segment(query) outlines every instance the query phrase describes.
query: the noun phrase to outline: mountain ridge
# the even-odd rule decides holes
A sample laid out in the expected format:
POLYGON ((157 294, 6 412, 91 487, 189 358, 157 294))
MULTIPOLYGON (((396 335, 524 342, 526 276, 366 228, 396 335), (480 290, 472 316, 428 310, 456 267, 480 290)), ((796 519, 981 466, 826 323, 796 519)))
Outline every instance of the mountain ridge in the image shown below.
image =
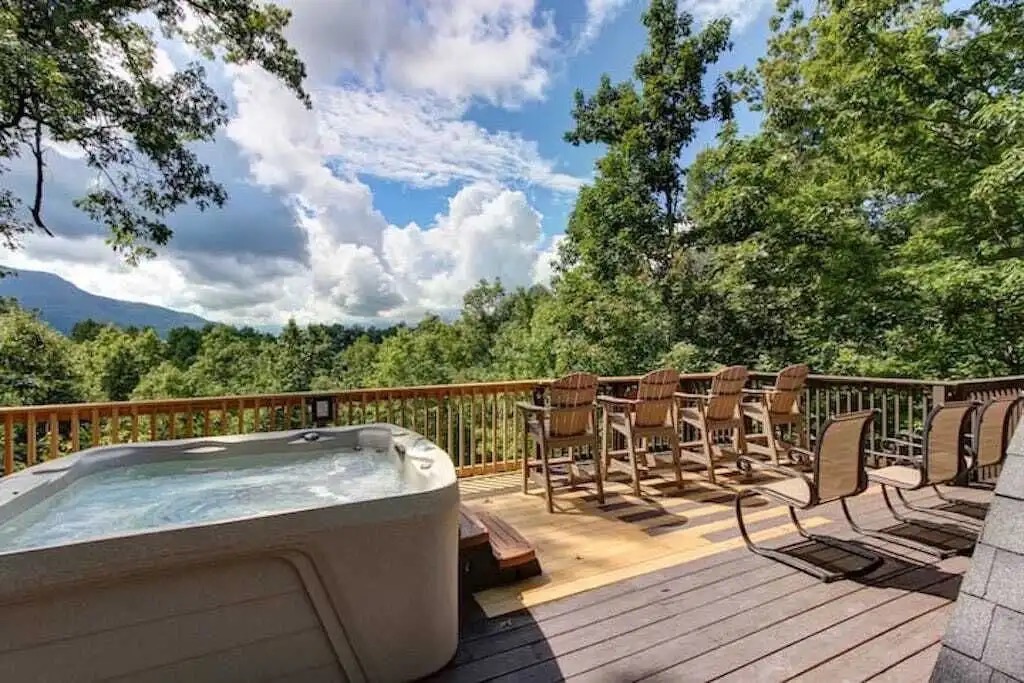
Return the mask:
POLYGON ((160 336, 165 336, 169 330, 178 327, 201 328, 211 322, 199 316, 154 305, 121 300, 89 293, 57 275, 45 272, 2 267, 9 274, 0 279, 0 296, 16 299, 22 308, 37 311, 41 319, 65 335, 69 334, 75 323, 86 319, 90 319, 123 327, 152 327, 160 336))

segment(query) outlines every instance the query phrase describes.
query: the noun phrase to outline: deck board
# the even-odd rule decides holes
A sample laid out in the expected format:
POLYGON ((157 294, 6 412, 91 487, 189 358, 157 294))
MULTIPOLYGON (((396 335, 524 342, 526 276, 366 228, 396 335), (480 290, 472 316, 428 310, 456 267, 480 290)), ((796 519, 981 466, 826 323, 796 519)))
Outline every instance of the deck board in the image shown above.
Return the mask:
POLYGON ((935 665, 941 646, 941 642, 936 642, 921 651, 894 664, 881 673, 868 679, 872 683, 904 683, 908 681, 927 681, 935 665))
MULTIPOLYGON (((702 492, 704 500, 671 500, 672 510, 657 517, 684 518, 688 536, 721 549, 689 559, 684 551, 673 554, 682 561, 653 567, 653 571, 625 576, 623 580, 597 583, 595 588, 490 619, 480 614, 463 622, 459 652, 451 664, 430 681, 700 681, 718 679, 738 681, 829 680, 925 681, 934 665, 937 648, 969 558, 957 556, 939 562, 917 552, 872 539, 866 544, 882 550, 887 561, 867 577, 825 584, 781 564, 750 554, 730 531, 724 511, 706 506, 727 506, 720 493, 702 492)), ((497 515, 506 498, 518 527, 531 542, 530 529, 542 529, 559 539, 573 533, 591 534, 611 523, 630 527, 639 523, 648 544, 658 544, 657 527, 634 500, 620 506, 610 497, 611 509, 597 510, 580 501, 553 526, 542 500, 508 492, 488 498, 497 515), (621 515, 632 515, 633 521, 621 521, 621 515)), ((623 542, 622 553, 636 555, 637 539, 630 533, 585 539, 608 563, 603 574, 562 575, 563 585, 615 575, 620 569, 613 547, 623 542)), ((860 523, 875 528, 895 525, 879 496, 865 495, 852 504, 860 523)), ((826 517, 815 531, 847 539, 859 538, 840 521, 839 510, 825 506, 804 516, 809 519, 826 517)), ((778 543, 793 543, 801 538, 781 532, 787 519, 770 513, 761 515, 763 533, 774 533, 778 543)), ((843 552, 807 543, 800 553, 833 563, 845 561, 843 552)), ((989 491, 957 490, 957 495, 987 501, 989 491)), ((931 505, 940 503, 931 493, 918 492, 911 498, 931 505)), ((540 540, 537 554, 544 566, 546 545, 540 540)), ((567 553, 550 553, 556 566, 567 553)), ((652 563, 640 555, 636 564, 652 563)))

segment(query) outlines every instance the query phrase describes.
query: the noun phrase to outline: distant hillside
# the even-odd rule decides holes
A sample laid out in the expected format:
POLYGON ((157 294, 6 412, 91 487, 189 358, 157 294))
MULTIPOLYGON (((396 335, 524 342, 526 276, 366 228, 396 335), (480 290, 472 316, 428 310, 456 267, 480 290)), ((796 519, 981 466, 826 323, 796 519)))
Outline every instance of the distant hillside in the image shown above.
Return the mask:
POLYGON ((58 276, 42 272, 20 270, 9 276, 0 278, 0 297, 16 298, 23 308, 37 310, 43 320, 62 333, 68 334, 76 322, 86 319, 91 319, 120 326, 153 327, 161 336, 174 327, 202 327, 209 322, 194 315, 152 305, 125 301, 89 294, 58 276))

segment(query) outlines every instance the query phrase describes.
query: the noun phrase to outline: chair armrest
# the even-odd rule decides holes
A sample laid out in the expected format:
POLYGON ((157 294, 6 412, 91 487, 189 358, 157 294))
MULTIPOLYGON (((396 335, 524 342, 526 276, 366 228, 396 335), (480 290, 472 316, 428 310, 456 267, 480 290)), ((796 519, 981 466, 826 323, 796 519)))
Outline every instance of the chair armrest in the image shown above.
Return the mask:
POLYGON ((744 388, 742 391, 743 394, 758 395, 763 395, 771 393, 774 390, 768 389, 762 389, 744 388))
POLYGON ((885 451, 874 451, 870 450, 866 453, 876 458, 880 458, 892 461, 897 464, 905 464, 915 467, 919 467, 921 463, 923 455, 919 453, 917 454, 903 454, 885 451))
POLYGON ((604 395, 599 395, 596 399, 598 403, 599 403, 610 409, 621 409, 634 407, 639 402, 635 399, 629 399, 604 395))
POLYGON ((536 413, 541 413, 548 412, 549 408, 548 406, 539 406, 531 403, 519 401, 515 403, 516 408, 525 412, 536 413))
POLYGON ((923 450, 923 444, 917 442, 898 439, 889 437, 881 440, 880 443, 883 449, 904 447, 910 449, 923 450))
POLYGON ((904 430, 896 432, 896 437, 902 440, 906 441, 923 442, 924 438, 923 434, 919 432, 912 432, 904 430))
POLYGON ((803 480, 810 486, 812 485, 811 481, 806 474, 783 466, 777 465, 744 455, 740 455, 737 460, 750 464, 754 468, 762 470, 766 470, 792 478, 799 478, 803 480))
POLYGON ((706 395, 700 394, 695 394, 680 392, 674 392, 673 396, 677 399, 684 401, 691 401, 706 402, 708 398, 706 395))
POLYGON ((810 460, 814 460, 815 454, 813 451, 800 447, 794 445, 790 445, 787 449, 791 451, 795 451, 806 456, 810 460))

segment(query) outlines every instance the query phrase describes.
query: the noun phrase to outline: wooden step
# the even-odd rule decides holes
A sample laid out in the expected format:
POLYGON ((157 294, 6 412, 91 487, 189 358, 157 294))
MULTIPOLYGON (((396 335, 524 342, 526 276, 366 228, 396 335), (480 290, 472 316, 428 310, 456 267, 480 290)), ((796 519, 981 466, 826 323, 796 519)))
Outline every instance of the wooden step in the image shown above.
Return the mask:
POLYGON ((489 533, 492 553, 497 562, 500 569, 505 569, 517 567, 536 561, 535 549, 524 537, 509 524, 493 514, 483 511, 473 511, 477 518, 489 533))
POLYGON ((474 548, 485 545, 489 543, 490 534, 473 511, 464 505, 460 505, 459 512, 459 531, 460 537, 459 546, 460 550, 465 550, 474 548))

